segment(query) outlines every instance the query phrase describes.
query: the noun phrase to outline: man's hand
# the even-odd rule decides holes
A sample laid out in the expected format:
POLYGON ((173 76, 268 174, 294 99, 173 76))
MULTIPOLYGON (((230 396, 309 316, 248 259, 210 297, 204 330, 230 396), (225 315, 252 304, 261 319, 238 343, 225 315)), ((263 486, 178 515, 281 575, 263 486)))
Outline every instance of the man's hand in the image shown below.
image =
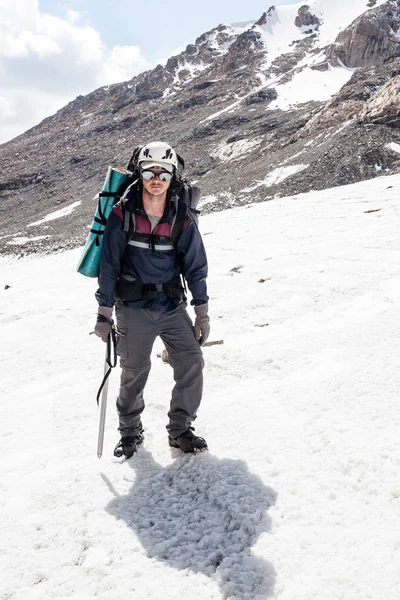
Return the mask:
POLYGON ((109 307, 99 306, 96 324, 94 330, 95 334, 101 338, 103 342, 107 342, 108 337, 112 329, 113 323, 112 316, 113 308, 109 307))
POLYGON ((203 304, 194 307, 194 309, 196 316, 194 327, 195 335, 196 339, 199 340, 199 344, 202 345, 205 343, 209 336, 210 332, 210 320, 208 314, 208 304, 203 304))

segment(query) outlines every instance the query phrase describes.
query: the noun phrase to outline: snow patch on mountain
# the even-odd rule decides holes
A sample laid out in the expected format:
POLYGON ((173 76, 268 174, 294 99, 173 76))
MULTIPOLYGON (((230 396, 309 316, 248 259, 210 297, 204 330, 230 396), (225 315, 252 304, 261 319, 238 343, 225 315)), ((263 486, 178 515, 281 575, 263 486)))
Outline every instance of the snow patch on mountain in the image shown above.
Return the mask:
POLYGON ((252 20, 240 22, 238 22, 230 24, 230 28, 231 27, 234 29, 244 31, 254 24, 255 20, 256 19, 252 19, 252 20))
POLYGON ((267 16, 267 23, 264 25, 254 25, 255 31, 259 32, 266 48, 267 52, 265 67, 270 67, 273 61, 281 55, 293 51, 293 41, 299 38, 299 30, 295 25, 295 17, 299 8, 303 3, 300 4, 276 7, 270 10, 267 16))
POLYGON ((215 203, 218 199, 217 195, 211 194, 206 196, 201 197, 201 198, 198 204, 198 208, 199 210, 205 206, 209 204, 215 203))
POLYGON ((400 144, 393 142, 388 144, 387 143, 386 148, 387 148, 399 154, 400 154, 400 144))
POLYGON ((254 139, 244 139, 229 143, 224 143, 219 145, 211 154, 212 157, 221 160, 222 162, 226 162, 237 159, 241 159, 243 155, 247 153, 255 147, 261 144, 263 140, 262 136, 254 139))
POLYGON ((49 235, 40 235, 42 236, 28 237, 15 237, 11 240, 7 242, 8 245, 17 246, 22 245, 35 241, 44 239, 52 237, 49 235))
POLYGON ((81 201, 77 201, 68 206, 47 215, 42 219, 38 221, 28 224, 27 227, 31 227, 39 225, 46 222, 61 218, 70 214, 75 210, 75 208, 81 204, 81 201))
POLYGON ((289 165, 285 167, 278 167, 266 175, 265 179, 264 179, 249 187, 245 188, 241 191, 245 193, 248 193, 253 191, 261 186, 269 186, 274 185, 280 183, 289 177, 308 168, 310 166, 307 164, 298 164, 296 165, 289 165))
POLYGON ((346 128, 352 123, 352 119, 349 119, 349 120, 335 130, 332 134, 328 134, 329 136, 334 137, 338 135, 346 128))
POLYGON ((326 71, 320 71, 307 68, 295 74, 292 80, 286 83, 275 86, 278 93, 278 98, 269 105, 269 110, 278 109, 286 110, 296 105, 310 101, 328 101, 344 84, 348 82, 352 74, 351 70, 340 68, 342 67, 331 67, 326 71))
POLYGON ((213 30, 207 34, 207 43, 210 48, 222 54, 226 53, 229 48, 236 39, 236 38, 248 29, 251 24, 251 22, 249 22, 237 25, 224 25, 224 35, 228 34, 229 38, 222 42, 219 39, 219 27, 213 30))
POLYGON ((175 73, 174 79, 170 87, 166 88, 163 94, 163 99, 167 98, 175 94, 180 88, 184 83, 185 85, 191 80, 200 75, 201 72, 209 68, 209 65, 199 62, 195 64, 186 61, 178 67, 175 73))
POLYGON ((199 202, 198 207, 199 210, 203 209, 207 205, 214 204, 221 201, 229 208, 235 206, 236 202, 236 198, 231 192, 227 191, 223 191, 218 194, 210 194, 202 197, 199 202))

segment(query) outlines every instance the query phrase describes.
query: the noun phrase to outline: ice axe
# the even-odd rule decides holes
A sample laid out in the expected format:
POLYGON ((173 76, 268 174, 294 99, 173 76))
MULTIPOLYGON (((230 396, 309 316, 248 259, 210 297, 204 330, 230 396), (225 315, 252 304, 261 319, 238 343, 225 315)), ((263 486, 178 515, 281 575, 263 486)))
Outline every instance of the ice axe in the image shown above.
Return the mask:
POLYGON ((100 413, 98 437, 97 452, 98 458, 101 458, 103 449, 104 435, 106 412, 108 392, 108 379, 112 369, 117 365, 117 360, 115 326, 112 323, 112 328, 107 338, 106 347, 104 367, 104 376, 96 397, 97 405, 100 406, 100 413))

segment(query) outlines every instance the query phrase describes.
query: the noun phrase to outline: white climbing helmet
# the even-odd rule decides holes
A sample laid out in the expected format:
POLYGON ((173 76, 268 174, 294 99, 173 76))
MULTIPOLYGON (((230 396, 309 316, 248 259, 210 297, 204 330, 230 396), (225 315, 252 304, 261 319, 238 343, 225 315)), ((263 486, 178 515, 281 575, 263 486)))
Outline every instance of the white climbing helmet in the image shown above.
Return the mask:
POLYGON ((138 160, 138 164, 141 169, 146 168, 159 167, 173 173, 174 169, 178 169, 178 161, 176 151, 168 144, 163 142, 157 141, 146 144, 142 147, 139 153, 138 160))

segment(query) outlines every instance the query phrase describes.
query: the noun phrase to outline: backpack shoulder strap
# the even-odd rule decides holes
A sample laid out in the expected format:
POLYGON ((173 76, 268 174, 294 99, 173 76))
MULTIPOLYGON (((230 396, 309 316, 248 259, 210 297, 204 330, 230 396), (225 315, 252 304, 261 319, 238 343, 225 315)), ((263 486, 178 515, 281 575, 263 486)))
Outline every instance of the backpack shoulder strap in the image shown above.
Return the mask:
POLYGON ((121 206, 123 213, 124 231, 126 235, 126 246, 130 242, 132 238, 135 231, 135 217, 134 213, 129 210, 126 205, 126 201, 121 202, 121 206))
POLYGON ((135 217, 134 213, 130 211, 128 207, 127 208, 128 195, 131 189, 135 192, 137 192, 137 187, 138 181, 134 181, 126 190, 119 203, 121 207, 124 217, 124 231, 126 234, 126 243, 128 244, 132 237, 135 229, 135 217))
POLYGON ((176 249, 177 244, 180 237, 183 231, 184 224, 186 220, 188 208, 187 204, 180 199, 178 199, 177 204, 177 208, 176 217, 173 223, 171 230, 171 241, 174 248, 176 249))

